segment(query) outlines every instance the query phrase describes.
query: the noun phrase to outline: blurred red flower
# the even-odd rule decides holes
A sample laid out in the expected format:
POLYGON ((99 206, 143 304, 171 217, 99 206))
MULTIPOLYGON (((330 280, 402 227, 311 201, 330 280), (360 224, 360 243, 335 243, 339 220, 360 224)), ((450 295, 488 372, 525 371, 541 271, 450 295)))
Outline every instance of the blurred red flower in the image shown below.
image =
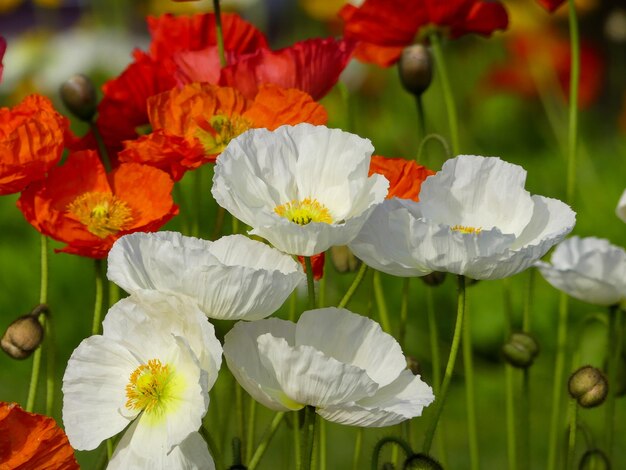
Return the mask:
POLYGON ((0 465, 0 469, 74 470, 80 468, 74 456, 74 450, 70 445, 67 437, 63 431, 52 418, 38 414, 26 412, 15 403, 0 402, 0 465))
POLYGON ((45 177, 46 172, 58 162, 61 157, 69 124, 68 120, 57 112, 53 107, 49 99, 40 95, 32 95, 27 97, 19 104, 11 109, 5 108, 0 108, 0 195, 15 193, 21 191, 30 183, 45 177))
POLYGON ((4 55, 6 51, 7 44, 5 38, 2 36, 0 36, 0 82, 2 81, 3 69, 4 68, 3 61, 4 55))
POLYGON ((251 128, 267 128, 271 130, 286 124, 294 125, 303 122, 320 125, 327 122, 327 112, 307 94, 297 89, 285 89, 272 85, 262 85, 252 100, 246 98, 237 89, 207 84, 193 83, 180 89, 176 88, 152 97, 148 101, 148 113, 153 132, 133 141, 126 141, 124 150, 118 154, 121 162, 133 161, 152 165, 169 173, 176 182, 186 171, 215 160, 233 138, 251 128))
POLYGON ((543 7, 550 12, 554 11, 562 5, 567 0, 537 0, 538 3, 543 7))
POLYGON ((416 163, 415 161, 402 158, 391 158, 379 156, 372 156, 370 164, 369 175, 376 173, 385 176, 390 183, 387 198, 397 197, 403 199, 411 199, 418 202, 422 182, 429 176, 434 175, 435 172, 427 168, 416 163))
MULTIPOLYGON (((324 273, 325 257, 325 252, 324 252, 311 256, 311 265, 313 273, 314 280, 319 280, 323 277, 324 273)), ((306 273, 306 264, 304 256, 297 256, 298 260, 302 266, 306 273)))
POLYGON ((149 232, 157 230, 179 212, 170 195, 174 182, 165 172, 149 166, 132 163, 121 164, 108 175, 105 170, 96 152, 88 150, 71 153, 63 166, 53 168, 46 179, 32 184, 22 194, 17 204, 28 222, 43 234, 68 245, 59 251, 94 258, 105 258, 114 241, 123 235, 138 231, 149 232))
POLYGON ((385 67, 394 64, 398 59, 403 48, 414 42, 416 35, 432 27, 442 30, 448 37, 455 38, 470 33, 488 36, 496 30, 506 29, 508 25, 508 17, 503 5, 496 1, 466 0, 366 0, 360 8, 348 4, 339 12, 344 22, 344 34, 346 38, 359 41, 355 53, 360 60, 377 64, 385 67))

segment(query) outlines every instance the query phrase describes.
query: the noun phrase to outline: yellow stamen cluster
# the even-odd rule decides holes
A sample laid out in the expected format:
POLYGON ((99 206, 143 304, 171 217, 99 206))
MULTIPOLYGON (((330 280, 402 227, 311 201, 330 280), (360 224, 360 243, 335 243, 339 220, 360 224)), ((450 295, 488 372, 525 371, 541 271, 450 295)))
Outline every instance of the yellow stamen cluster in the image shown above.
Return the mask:
POLYGON ((457 231, 463 233, 468 233, 477 234, 481 232, 483 228, 477 228, 469 226, 456 225, 451 227, 452 230, 457 231))
POLYGON ((331 224, 332 220, 329 210, 315 199, 306 198, 301 201, 294 200, 276 207, 274 210, 277 214, 299 225, 306 225, 312 222, 331 224))
POLYGON ((87 192, 73 200, 67 207, 67 211, 72 215, 80 222, 86 226, 91 233, 101 238, 105 238, 110 235, 113 235, 127 227, 132 220, 132 210, 125 201, 121 200, 111 193, 93 192, 87 192))
POLYGON ((209 123, 212 129, 199 129, 196 135, 208 155, 212 155, 221 153, 229 143, 233 139, 252 127, 252 124, 240 115, 234 115, 230 116, 223 114, 218 113, 210 118, 209 123))
POLYGON ((125 405, 128 409, 143 411, 150 414, 153 413, 159 415, 163 414, 168 402, 172 397, 171 393, 173 372, 167 364, 163 365, 159 359, 150 359, 147 364, 142 364, 130 375, 129 382, 125 387, 127 400, 125 405))

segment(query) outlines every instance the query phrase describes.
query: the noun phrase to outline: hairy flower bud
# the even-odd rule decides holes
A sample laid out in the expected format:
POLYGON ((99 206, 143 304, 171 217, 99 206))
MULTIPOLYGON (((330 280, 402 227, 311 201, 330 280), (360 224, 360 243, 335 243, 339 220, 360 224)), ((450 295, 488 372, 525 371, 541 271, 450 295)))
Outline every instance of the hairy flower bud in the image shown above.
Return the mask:
POLYGON ((432 458, 424 454, 418 453, 411 456, 404 462, 403 469, 420 470, 443 470, 443 466, 438 462, 432 458))
POLYGON ((539 352, 539 346, 536 340, 529 334, 522 332, 516 332, 511 334, 507 342, 502 347, 502 351, 504 358, 508 364, 518 368, 527 368, 531 366, 539 352))
POLYGON ((578 468, 580 470, 608 470, 611 468, 609 458, 599 449, 590 449, 585 452, 581 458, 578 468))
POLYGON ((606 378, 602 372, 597 368, 592 366, 583 366, 573 373, 570 377, 568 383, 568 389, 571 397, 577 400, 578 404, 584 408, 591 408, 599 405, 604 402, 608 392, 608 383, 606 378))
POLYGON ((77 74, 72 76, 63 83, 60 88, 60 95, 63 102, 70 112, 83 121, 87 122, 91 121, 96 111, 97 103, 96 92, 93 83, 87 76, 81 74, 77 74))
POLYGON ((435 287, 441 285, 445 280, 446 276, 445 272, 434 271, 420 278, 427 286, 435 287))
POLYGON ((421 44, 414 44, 404 48, 400 57, 398 64, 399 75, 403 86, 407 91, 417 96, 423 94, 429 86, 432 80, 433 71, 431 55, 427 47, 421 44))
POLYGON ((47 311, 47 306, 41 305, 34 309, 31 313, 21 316, 9 325, 0 342, 0 347, 10 356, 15 359, 24 359, 30 356, 35 349, 39 346, 43 339, 44 334, 44 330, 38 319, 39 314, 47 311))
POLYGON ((361 261, 357 258, 354 255, 348 246, 334 246, 330 248, 330 255, 332 263, 338 273, 346 273, 355 272, 360 267, 361 261))

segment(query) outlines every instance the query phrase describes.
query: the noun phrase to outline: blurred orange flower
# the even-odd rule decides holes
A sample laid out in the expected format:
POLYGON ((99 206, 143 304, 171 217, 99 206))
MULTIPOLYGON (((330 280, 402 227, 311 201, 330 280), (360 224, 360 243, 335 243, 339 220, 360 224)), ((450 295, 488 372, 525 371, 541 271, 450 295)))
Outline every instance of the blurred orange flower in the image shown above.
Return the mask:
POLYGON ((0 402, 0 465, 0 469, 74 470, 79 468, 74 456, 74 451, 62 429, 58 427, 53 418, 24 411, 15 403, 0 402))
POLYGON ((27 97, 19 104, 11 109, 7 108, 0 108, 0 195, 15 193, 23 190, 29 183, 44 178, 47 171, 57 163, 61 157, 64 146, 65 135, 68 131, 68 120, 55 111, 49 99, 40 95, 32 95, 27 97))
POLYGON ((262 86, 253 100, 246 99, 237 89, 206 84, 195 83, 151 97, 148 101, 148 113, 153 132, 134 141, 126 141, 124 150, 119 153, 120 162, 132 161, 149 164, 168 172, 174 180, 179 180, 186 171, 215 160, 232 139, 250 128, 267 128, 271 130, 286 124, 294 125, 303 122, 320 125, 327 122, 327 114, 325 109, 304 92, 294 89, 285 89, 272 85, 262 86))
POLYGON ((422 182, 429 176, 434 175, 435 172, 423 166, 419 165, 414 161, 401 158, 390 158, 379 156, 372 156, 369 173, 370 175, 376 173, 380 174, 386 177, 390 184, 387 196, 387 199, 394 197, 418 201, 422 182))
POLYGON ((28 187, 22 194, 17 204, 29 223, 43 234, 68 245, 59 251, 94 258, 105 258, 114 241, 123 235, 139 231, 149 232, 157 230, 179 212, 170 195, 174 182, 166 173, 152 167, 135 163, 121 164, 108 175, 95 151, 88 150, 71 153, 65 164, 50 171, 47 178, 28 187))

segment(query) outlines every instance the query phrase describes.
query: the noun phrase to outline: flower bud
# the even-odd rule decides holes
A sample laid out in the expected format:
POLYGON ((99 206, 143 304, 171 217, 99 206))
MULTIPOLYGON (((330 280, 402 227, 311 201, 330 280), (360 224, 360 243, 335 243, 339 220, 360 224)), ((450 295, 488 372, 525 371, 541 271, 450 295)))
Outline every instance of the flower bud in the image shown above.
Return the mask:
POLYGON ((15 359, 24 359, 30 356, 35 349, 39 346, 43 339, 44 331, 36 315, 31 313, 20 317, 10 324, 0 341, 0 347, 10 356, 15 359))
POLYGON ((398 67, 400 79, 403 86, 407 91, 419 97, 429 86, 432 80, 433 71, 431 55, 427 47, 421 44, 413 44, 403 49, 398 63, 398 67))
POLYGON ((590 449, 585 452, 581 458, 578 468, 580 470, 608 470, 611 468, 609 458, 599 449, 590 449))
POLYGON ((87 76, 81 74, 77 74, 72 76, 63 83, 60 88, 60 94, 63 102, 70 112, 78 118, 86 122, 91 121, 96 111, 97 104, 96 93, 93 83, 87 76))
POLYGON ((403 469, 420 470, 443 470, 443 466, 438 462, 432 458, 424 454, 419 453, 411 456, 407 459, 404 463, 403 469))
POLYGON ((354 255, 348 246, 334 246, 330 248, 330 253, 331 261, 337 272, 344 273, 355 272, 360 267, 361 261, 357 258, 354 255))
POLYGON ((420 278, 425 284, 429 286, 434 287, 441 285, 445 280, 446 274, 447 273, 443 272, 434 271, 429 274, 421 277, 420 278))
POLYGON ((539 346, 536 340, 529 334, 522 332, 516 332, 511 334, 507 342, 502 347, 502 351, 505 361, 514 367, 521 368, 527 368, 531 366, 539 352, 539 346))
POLYGON ((591 408, 600 405, 606 398, 608 391, 608 383, 604 375, 599 369, 592 366, 583 366, 573 373, 570 377, 568 383, 568 389, 571 397, 577 400, 578 404, 584 408, 591 408))

